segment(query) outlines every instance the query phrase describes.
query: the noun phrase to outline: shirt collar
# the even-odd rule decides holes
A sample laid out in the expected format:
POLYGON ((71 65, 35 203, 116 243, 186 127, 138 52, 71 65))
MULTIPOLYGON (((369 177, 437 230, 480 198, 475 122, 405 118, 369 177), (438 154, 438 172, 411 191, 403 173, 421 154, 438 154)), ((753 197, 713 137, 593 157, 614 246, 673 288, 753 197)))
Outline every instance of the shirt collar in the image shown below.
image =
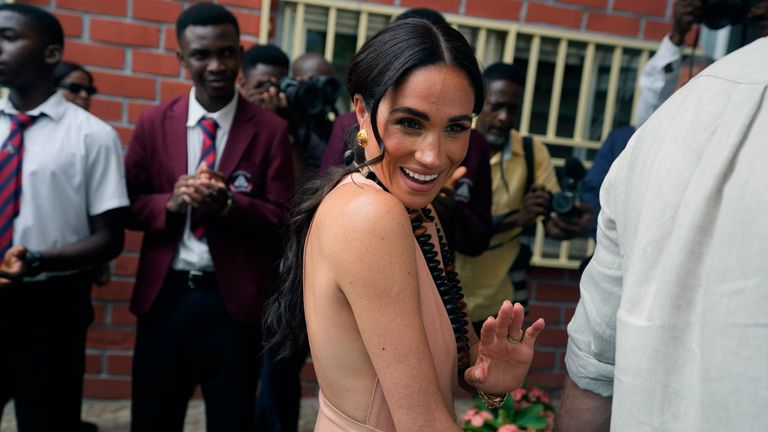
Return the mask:
MULTIPOLYGON (((68 103, 60 93, 56 91, 44 102, 33 109, 24 113, 33 116, 45 115, 57 122, 64 114, 68 103)), ((20 111, 14 107, 8 95, 0 99, 0 111, 4 114, 18 114, 20 111)))
MULTIPOLYGON (((515 156, 523 156, 523 147, 522 138, 518 131, 513 128, 510 133, 510 138, 505 145, 501 153, 502 157, 504 161, 511 159, 515 156)), ((497 160, 496 162, 501 162, 497 160)), ((495 158, 498 159, 498 156, 495 158)))
POLYGON ((195 88, 190 89, 187 127, 196 127, 200 120, 204 117, 208 117, 214 119, 222 132, 228 133, 232 124, 236 110, 238 98, 238 91, 236 90, 232 100, 220 110, 214 113, 209 113, 197 100, 195 94, 195 88))

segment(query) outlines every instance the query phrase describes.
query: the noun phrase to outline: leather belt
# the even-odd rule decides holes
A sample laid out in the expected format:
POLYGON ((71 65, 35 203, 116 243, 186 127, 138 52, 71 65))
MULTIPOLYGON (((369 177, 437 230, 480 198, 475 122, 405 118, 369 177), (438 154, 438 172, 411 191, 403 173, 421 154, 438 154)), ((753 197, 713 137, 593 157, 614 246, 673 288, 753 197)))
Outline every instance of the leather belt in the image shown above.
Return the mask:
POLYGON ((204 290, 217 288, 218 284, 215 272, 197 271, 183 271, 171 270, 172 276, 178 280, 185 280, 189 288, 196 290, 204 290))

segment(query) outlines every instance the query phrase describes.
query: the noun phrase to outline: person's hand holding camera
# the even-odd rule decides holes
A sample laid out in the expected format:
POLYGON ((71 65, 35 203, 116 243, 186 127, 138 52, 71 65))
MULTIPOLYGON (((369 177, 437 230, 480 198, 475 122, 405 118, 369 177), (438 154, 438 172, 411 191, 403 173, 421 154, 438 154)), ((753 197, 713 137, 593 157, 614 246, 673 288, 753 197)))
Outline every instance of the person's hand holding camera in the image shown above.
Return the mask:
POLYGON ((701 21, 701 0, 676 0, 674 3, 674 10, 673 27, 670 36, 670 40, 677 45, 683 45, 685 42, 685 36, 691 29, 693 25, 701 21))
POLYGON ((573 208, 578 209, 573 216, 566 215, 555 212, 551 212, 545 224, 545 229, 548 236, 559 240, 563 240, 581 236, 585 233, 588 226, 594 217, 594 208, 590 205, 586 203, 575 203, 573 208))
POLYGON ((251 86, 241 87, 241 93, 244 98, 256 104, 269 111, 276 113, 281 110, 287 109, 288 105, 286 95, 278 89, 276 78, 263 78, 258 80, 251 86))
POLYGON ((495 232, 500 232, 518 227, 527 227, 535 223, 538 217, 547 215, 551 208, 551 194, 545 187, 538 185, 533 185, 527 194, 525 195, 522 209, 512 212, 501 221, 495 228, 495 232))

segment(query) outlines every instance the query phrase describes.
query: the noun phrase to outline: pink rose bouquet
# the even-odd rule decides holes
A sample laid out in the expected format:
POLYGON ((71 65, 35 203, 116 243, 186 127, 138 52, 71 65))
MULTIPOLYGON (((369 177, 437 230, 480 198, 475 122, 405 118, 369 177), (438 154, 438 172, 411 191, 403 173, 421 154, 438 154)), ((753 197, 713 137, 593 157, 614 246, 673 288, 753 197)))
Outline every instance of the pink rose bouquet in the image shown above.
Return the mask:
POLYGON ((496 409, 489 409, 479 398, 475 398, 474 403, 475 407, 468 410, 462 417, 463 430, 467 432, 535 432, 539 431, 550 432, 554 431, 555 413, 550 396, 540 388, 531 386, 527 384, 511 393, 500 407, 496 409))

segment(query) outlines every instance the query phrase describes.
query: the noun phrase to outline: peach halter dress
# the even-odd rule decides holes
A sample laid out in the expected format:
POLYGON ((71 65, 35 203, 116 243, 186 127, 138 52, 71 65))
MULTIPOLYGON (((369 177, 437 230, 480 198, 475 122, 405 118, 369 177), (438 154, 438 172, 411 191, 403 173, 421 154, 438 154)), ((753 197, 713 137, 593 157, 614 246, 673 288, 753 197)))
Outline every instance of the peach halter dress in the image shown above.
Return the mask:
MULTIPOLYGON (((450 413, 454 413, 453 392, 458 388, 457 375, 457 349, 454 334, 447 314, 415 237, 413 245, 416 250, 418 285, 422 318, 433 360, 443 400, 450 413)), ((352 419, 337 409, 325 399, 321 388, 319 394, 319 409, 315 426, 315 432, 345 432, 396 431, 395 426, 385 396, 377 378, 372 395, 360 395, 360 397, 369 397, 369 407, 366 421, 362 423, 352 419)), ((437 250, 439 250, 435 225, 425 221, 425 225, 428 229, 437 250)), ((366 182, 377 187, 377 183, 355 174, 354 182, 366 182)), ((335 188, 352 181, 352 176, 347 176, 335 188)), ((312 346, 313 351, 322 350, 323 346, 312 346)), ((305 255, 305 260, 311 259, 305 255)))

